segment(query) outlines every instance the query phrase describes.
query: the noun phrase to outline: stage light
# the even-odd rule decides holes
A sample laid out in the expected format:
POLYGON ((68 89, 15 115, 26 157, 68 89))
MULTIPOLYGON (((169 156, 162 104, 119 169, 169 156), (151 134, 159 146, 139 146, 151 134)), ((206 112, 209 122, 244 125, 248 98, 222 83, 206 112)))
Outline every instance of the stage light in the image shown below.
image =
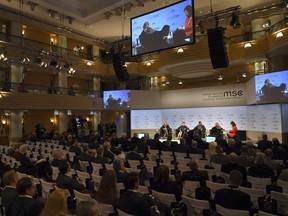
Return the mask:
POLYGON ((270 28, 271 25, 271 21, 269 19, 264 22, 266 23, 263 23, 263 28, 267 29, 270 28))
POLYGON ((92 64, 92 62, 91 61, 87 61, 86 65, 89 66, 93 65, 92 64))
POLYGON ((243 74, 242 72, 242 77, 245 78, 247 77, 247 73, 245 71, 243 74))
POLYGON ((281 32, 279 32, 276 34, 276 38, 280 38, 284 36, 283 34, 284 33, 280 31, 281 32))
POLYGON ((180 54, 184 52, 184 49, 181 47, 177 49, 177 53, 180 54))
POLYGON ((152 65, 151 61, 147 61, 149 62, 146 62, 146 66, 149 67, 152 65))
POLYGON ((244 48, 251 48, 252 46, 253 45, 249 42, 247 42, 244 44, 244 48))
POLYGON ((238 28, 242 25, 239 23, 239 16, 234 12, 233 11, 232 18, 230 23, 230 27, 231 26, 234 28, 238 28))
POLYGON ((178 84, 181 85, 184 83, 181 81, 179 81, 178 84))

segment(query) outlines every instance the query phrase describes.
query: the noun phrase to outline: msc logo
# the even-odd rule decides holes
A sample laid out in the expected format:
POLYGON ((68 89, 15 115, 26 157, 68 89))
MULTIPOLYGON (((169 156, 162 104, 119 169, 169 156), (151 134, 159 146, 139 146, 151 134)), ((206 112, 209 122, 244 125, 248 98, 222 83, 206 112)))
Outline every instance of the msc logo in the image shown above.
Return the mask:
POLYGON ((224 97, 242 97, 244 93, 243 94, 243 90, 237 90, 239 91, 235 90, 233 91, 225 91, 224 93, 224 97))

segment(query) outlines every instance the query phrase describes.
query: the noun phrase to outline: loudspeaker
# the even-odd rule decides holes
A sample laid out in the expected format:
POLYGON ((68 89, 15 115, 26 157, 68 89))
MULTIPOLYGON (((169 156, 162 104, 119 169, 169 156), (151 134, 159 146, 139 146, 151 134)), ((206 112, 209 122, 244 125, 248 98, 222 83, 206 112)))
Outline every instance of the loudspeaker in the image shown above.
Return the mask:
POLYGON ((209 49, 211 61, 214 69, 228 67, 229 63, 229 61, 226 48, 226 43, 224 35, 225 28, 219 27, 214 29, 210 29, 207 31, 208 39, 209 49))
POLYGON ((114 71, 119 81, 127 81, 129 79, 129 75, 127 70, 127 66, 125 64, 125 60, 124 56, 120 53, 117 53, 112 56, 113 65, 114 69, 114 71))

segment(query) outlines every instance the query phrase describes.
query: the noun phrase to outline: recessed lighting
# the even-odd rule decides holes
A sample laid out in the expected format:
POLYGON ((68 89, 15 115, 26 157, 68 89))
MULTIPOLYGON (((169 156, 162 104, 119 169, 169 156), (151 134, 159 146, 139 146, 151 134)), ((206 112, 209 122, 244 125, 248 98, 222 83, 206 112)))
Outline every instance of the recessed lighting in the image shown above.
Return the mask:
POLYGON ((246 42, 244 45, 244 48, 248 48, 252 47, 252 44, 250 42, 246 42))
POLYGON ((220 74, 218 78, 219 81, 223 80, 223 78, 220 74))

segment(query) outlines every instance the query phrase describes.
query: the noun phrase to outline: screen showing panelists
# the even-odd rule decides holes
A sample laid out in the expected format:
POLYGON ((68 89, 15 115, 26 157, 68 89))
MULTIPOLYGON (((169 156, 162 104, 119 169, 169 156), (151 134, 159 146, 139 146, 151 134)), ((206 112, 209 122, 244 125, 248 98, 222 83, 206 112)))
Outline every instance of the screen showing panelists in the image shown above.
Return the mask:
POLYGON ((256 76, 255 78, 256 96, 256 102, 261 103, 283 102, 288 102, 288 70, 284 71, 274 73, 270 73, 256 76))
POLYGON ((113 91, 104 91, 103 94, 103 99, 104 109, 110 109, 125 110, 130 108, 131 99, 130 96, 131 91, 129 90, 117 90, 113 91))
POLYGON ((195 43, 194 6, 194 0, 188 0, 179 2, 149 13, 132 18, 130 24, 131 38, 132 56, 134 56, 157 51, 169 48, 195 43))

